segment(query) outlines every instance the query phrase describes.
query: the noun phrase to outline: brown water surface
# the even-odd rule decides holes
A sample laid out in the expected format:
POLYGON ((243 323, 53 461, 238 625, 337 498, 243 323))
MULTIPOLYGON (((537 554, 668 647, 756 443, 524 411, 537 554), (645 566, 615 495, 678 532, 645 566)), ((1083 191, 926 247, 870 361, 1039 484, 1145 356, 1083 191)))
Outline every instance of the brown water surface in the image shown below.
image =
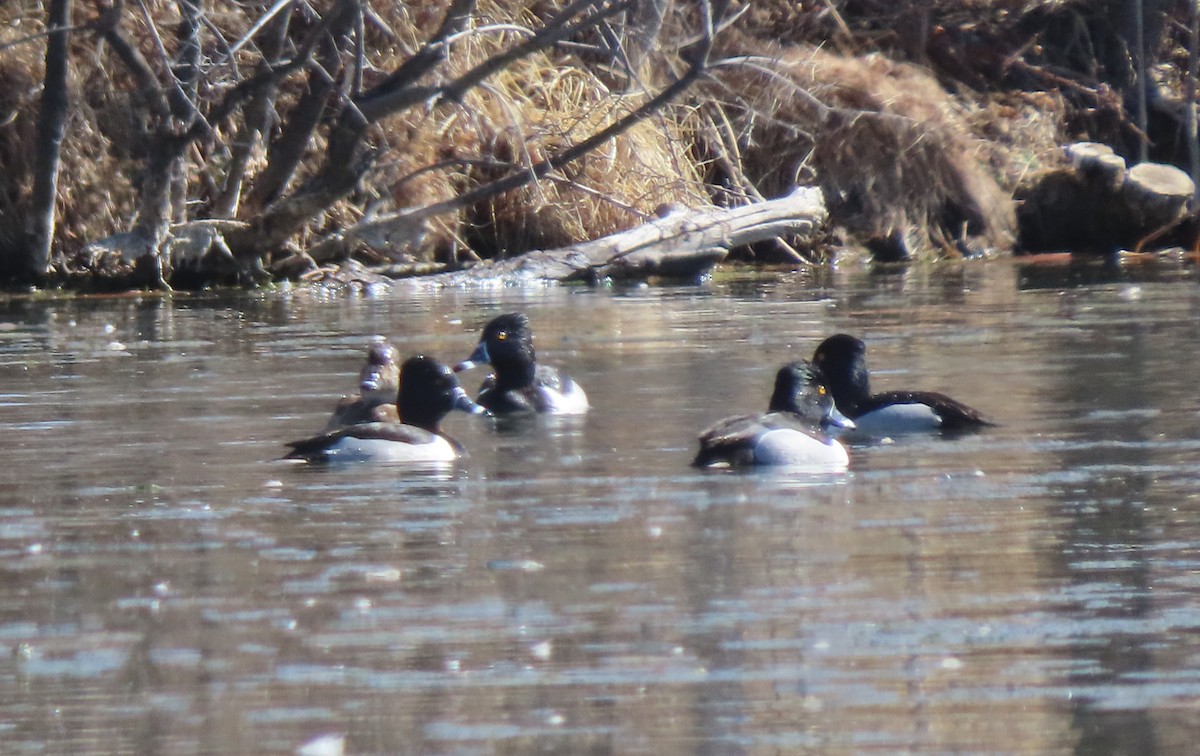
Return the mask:
POLYGON ((850 271, 821 280, 795 276, 684 287, 447 291, 406 288, 356 297, 303 291, 145 299, 0 303, 0 643, 0 743, 11 753, 289 753, 321 736, 351 753, 615 752, 1192 751, 1200 722, 1200 293, 1193 270, 1052 272, 1002 262, 885 274, 850 271), (507 423, 455 414, 446 428, 472 452, 462 469, 440 474, 369 465, 321 467, 278 462, 285 442, 319 430, 338 395, 350 391, 370 335, 387 334, 405 355, 422 352, 450 361, 466 358, 488 318, 518 308, 532 317, 540 358, 571 371, 588 390, 594 410, 584 418, 507 423), (722 416, 764 407, 775 369, 838 330, 866 338, 876 387, 943 390, 995 417, 999 427, 960 439, 916 438, 853 447, 850 474, 830 477, 696 471, 688 466, 699 430, 722 416))

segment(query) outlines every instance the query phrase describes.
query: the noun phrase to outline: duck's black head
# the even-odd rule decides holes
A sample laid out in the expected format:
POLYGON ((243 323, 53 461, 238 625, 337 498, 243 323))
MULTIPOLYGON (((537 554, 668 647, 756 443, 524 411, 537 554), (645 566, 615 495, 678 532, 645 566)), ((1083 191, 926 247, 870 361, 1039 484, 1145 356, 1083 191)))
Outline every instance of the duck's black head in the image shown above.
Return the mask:
POLYGON ((836 334, 825 339, 815 350, 812 362, 820 373, 839 410, 853 418, 859 405, 870 396, 869 374, 865 356, 866 344, 858 338, 845 334, 836 334))
POLYGON ((536 356, 528 318, 523 313, 511 313, 497 316, 485 326, 480 341, 475 350, 466 361, 457 366, 458 371, 482 363, 489 363, 495 369, 497 385, 501 390, 521 389, 533 385, 536 367, 536 356))
POLYGON ((406 424, 437 432, 441 421, 450 411, 457 409, 476 414, 487 411, 471 400, 462 388, 453 371, 432 358, 420 355, 406 359, 401 367, 397 406, 401 421, 406 424))
POLYGON ((823 377, 813 365, 804 359, 785 364, 777 373, 774 390, 768 409, 773 412, 791 412, 816 427, 854 428, 854 424, 839 411, 832 396, 823 383, 823 377))

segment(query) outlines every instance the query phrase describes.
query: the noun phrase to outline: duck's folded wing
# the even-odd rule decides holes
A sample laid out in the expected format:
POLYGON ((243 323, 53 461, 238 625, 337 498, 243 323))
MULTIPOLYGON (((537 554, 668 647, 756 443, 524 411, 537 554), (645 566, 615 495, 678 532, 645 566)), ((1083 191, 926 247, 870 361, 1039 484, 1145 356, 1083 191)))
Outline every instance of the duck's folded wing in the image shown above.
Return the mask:
POLYGON ((357 438, 392 441, 400 443, 417 444, 431 443, 438 438, 438 434, 422 428, 401 423, 373 422, 347 429, 347 434, 357 438))
POLYGON ((342 428, 306 439, 290 442, 286 445, 292 450, 285 457, 291 459, 306 459, 320 454, 333 447, 340 441, 347 438, 367 440, 380 440, 417 445, 431 443, 440 436, 430 431, 406 424, 390 422, 369 422, 342 428))
POLYGON ((788 429, 809 433, 818 432, 818 429, 790 412, 772 412, 735 416, 719 421, 704 431, 700 437, 702 442, 719 443, 736 443, 772 430, 788 429))
POLYGON ((860 416, 887 406, 903 404, 923 404, 928 406, 940 420, 940 427, 944 430, 958 430, 995 425, 980 412, 940 392, 920 391, 889 391, 874 395, 859 406, 858 412, 860 416))
POLYGON ((702 467, 721 462, 737 462, 752 452, 753 444, 758 437, 771 430, 788 429, 811 432, 810 428, 790 413, 765 413, 734 416, 721 420, 704 430, 699 437, 700 449, 693 462, 694 466, 702 467))
POLYGON ((587 396, 580 385, 569 376, 556 368, 540 365, 536 369, 534 386, 526 392, 529 399, 537 411, 555 414, 582 414, 590 410, 587 396))

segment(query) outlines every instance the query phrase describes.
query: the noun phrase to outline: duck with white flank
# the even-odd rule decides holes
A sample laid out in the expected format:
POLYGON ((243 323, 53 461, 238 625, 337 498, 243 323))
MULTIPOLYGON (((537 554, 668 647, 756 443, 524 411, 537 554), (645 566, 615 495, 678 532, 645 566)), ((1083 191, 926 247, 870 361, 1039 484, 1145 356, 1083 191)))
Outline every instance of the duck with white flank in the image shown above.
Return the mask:
POLYGON ((721 464, 731 466, 791 466, 825 472, 838 472, 846 469, 849 459, 846 449, 840 442, 825 435, 827 428, 853 428, 854 424, 838 411, 832 398, 820 381, 819 373, 805 360, 785 364, 777 373, 774 390, 766 413, 743 415, 724 419, 705 430, 700 437, 700 449, 692 465, 703 467, 721 464))
POLYGON ((586 394, 578 383, 558 369, 537 363, 529 320, 523 313, 511 313, 497 316, 485 326, 481 338, 472 354, 456 367, 455 371, 463 371, 481 364, 490 364, 495 371, 482 385, 476 401, 494 414, 523 413, 540 413, 573 415, 585 413, 589 407, 586 394))
POLYGON ((855 422, 859 432, 875 436, 883 436, 938 431, 954 433, 979 429, 993 424, 978 411, 942 393, 916 390, 894 390, 875 394, 871 393, 865 354, 867 345, 859 339, 845 333, 827 337, 816 349, 812 362, 821 372, 825 382, 839 410, 855 422))
POLYGON ((366 422, 340 428, 311 438, 289 443, 291 450, 286 458, 313 461, 371 461, 420 464, 453 462, 465 454, 463 447, 440 430, 441 421, 451 411, 456 409, 477 415, 487 411, 469 398, 450 369, 430 357, 414 356, 405 361, 401 368, 396 404, 399 416, 399 422, 366 422))

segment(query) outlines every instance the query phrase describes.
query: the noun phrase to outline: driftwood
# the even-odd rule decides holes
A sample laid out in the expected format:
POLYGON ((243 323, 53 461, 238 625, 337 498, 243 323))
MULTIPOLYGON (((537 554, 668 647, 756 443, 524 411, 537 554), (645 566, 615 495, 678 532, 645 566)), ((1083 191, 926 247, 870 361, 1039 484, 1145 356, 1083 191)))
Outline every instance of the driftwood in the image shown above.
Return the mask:
POLYGON ((533 251, 514 258, 480 263, 468 269, 426 277, 421 281, 446 286, 548 282, 593 281, 605 279, 642 279, 655 276, 693 278, 703 274, 725 258, 731 248, 783 236, 810 236, 824 224, 827 216, 822 192, 814 187, 802 187, 781 198, 734 208, 708 208, 697 210, 666 209, 659 218, 632 229, 595 240, 555 250, 533 251))
MULTIPOLYGON (((333 267, 318 267, 310 255, 295 255, 277 264, 276 274, 287 268, 301 280, 332 285, 383 285, 402 276, 440 286, 505 285, 540 282, 596 281, 604 279, 697 278, 725 258, 730 249, 783 237, 804 239, 812 236, 826 221, 827 213, 820 188, 800 187, 783 197, 733 208, 663 208, 659 217, 633 229, 561 249, 532 251, 512 258, 481 262, 469 268, 444 272, 445 265, 430 263, 391 264, 369 268, 351 259, 333 267)), ((213 220, 174 224, 163 260, 166 270, 203 277, 219 275, 243 281, 263 281, 269 274, 260 267, 249 267, 235 257, 224 236, 245 226, 237 221, 213 220)), ((126 232, 89 244, 88 258, 92 267, 133 266, 141 249, 140 239, 126 232)))

